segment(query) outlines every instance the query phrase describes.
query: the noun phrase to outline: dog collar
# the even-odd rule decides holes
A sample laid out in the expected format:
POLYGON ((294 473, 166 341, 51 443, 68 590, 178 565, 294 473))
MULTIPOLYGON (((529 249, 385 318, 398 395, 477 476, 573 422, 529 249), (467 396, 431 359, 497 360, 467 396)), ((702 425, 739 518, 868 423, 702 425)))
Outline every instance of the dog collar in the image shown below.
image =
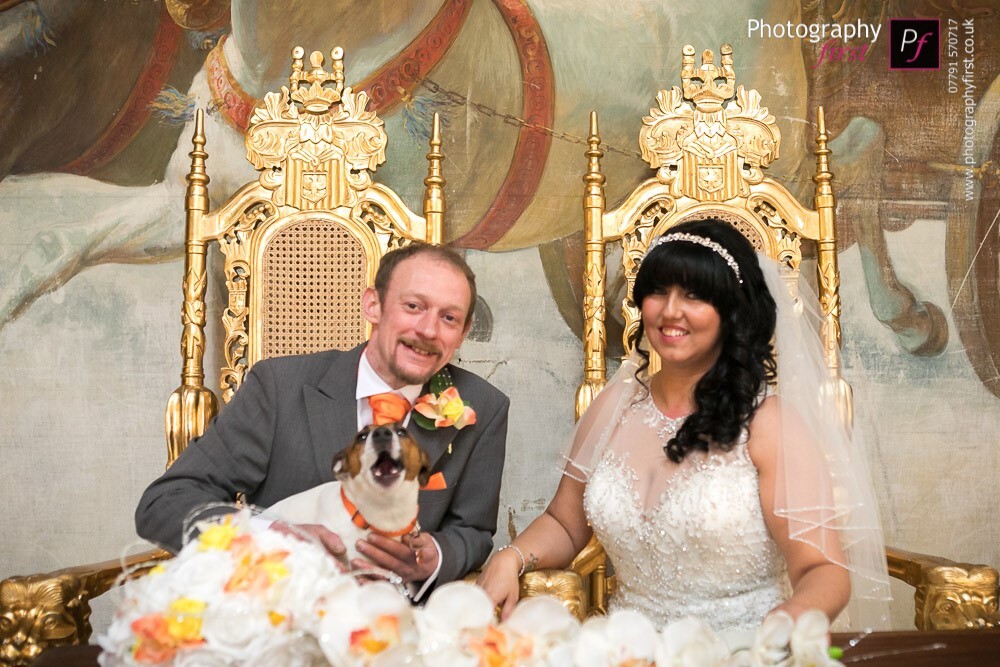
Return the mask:
POLYGON ((385 531, 373 526, 365 519, 356 506, 348 498, 343 488, 341 488, 341 497, 345 508, 351 516, 352 523, 363 530, 370 530, 374 533, 381 536, 391 538, 399 537, 412 532, 417 525, 418 518, 416 515, 411 522, 405 528, 395 531, 385 531))

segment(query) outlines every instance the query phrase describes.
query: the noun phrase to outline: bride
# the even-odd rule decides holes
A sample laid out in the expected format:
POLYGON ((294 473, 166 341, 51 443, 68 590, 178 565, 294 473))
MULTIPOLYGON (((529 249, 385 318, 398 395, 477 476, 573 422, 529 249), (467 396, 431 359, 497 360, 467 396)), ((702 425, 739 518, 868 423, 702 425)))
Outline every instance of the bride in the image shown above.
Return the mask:
POLYGON ((888 585, 878 514, 863 458, 837 414, 816 331, 810 329, 808 308, 816 305, 803 295, 794 305, 775 262, 758 258, 748 240, 724 222, 707 219, 684 223, 652 241, 638 271, 632 294, 642 320, 632 339, 634 351, 579 421, 565 456, 564 475, 548 508, 519 537, 492 557, 478 581, 507 616, 518 598, 518 576, 532 569, 565 568, 596 532, 616 570, 618 586, 610 606, 637 609, 661 625, 688 616, 697 616, 718 630, 756 627, 772 611, 783 610, 794 616, 816 607, 835 619, 855 596, 852 625, 885 626, 888 585), (644 338, 662 361, 662 370, 649 376, 649 353, 638 346, 644 338))

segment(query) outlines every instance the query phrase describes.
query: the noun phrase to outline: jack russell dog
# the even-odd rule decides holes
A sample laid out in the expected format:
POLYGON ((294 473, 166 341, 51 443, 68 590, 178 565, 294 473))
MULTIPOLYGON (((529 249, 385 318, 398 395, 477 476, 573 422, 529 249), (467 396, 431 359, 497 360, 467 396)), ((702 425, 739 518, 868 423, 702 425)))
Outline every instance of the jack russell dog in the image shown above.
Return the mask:
POLYGON ((428 484, 430 460, 399 422, 380 426, 367 426, 358 433, 353 442, 334 458, 332 468, 335 480, 283 499, 269 508, 263 516, 292 524, 320 524, 341 537, 347 552, 347 562, 362 557, 354 545, 372 533, 399 540, 402 536, 419 530, 417 521, 419 489, 428 484))

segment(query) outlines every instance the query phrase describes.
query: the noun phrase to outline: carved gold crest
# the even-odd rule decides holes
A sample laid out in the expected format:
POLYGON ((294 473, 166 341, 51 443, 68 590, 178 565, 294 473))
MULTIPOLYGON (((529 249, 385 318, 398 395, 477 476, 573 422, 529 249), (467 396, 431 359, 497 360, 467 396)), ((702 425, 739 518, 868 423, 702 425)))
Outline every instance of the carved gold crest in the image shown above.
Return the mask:
POLYGON ((695 66, 694 47, 685 45, 682 54, 682 87, 658 91, 656 107, 644 118, 639 140, 642 156, 657 172, 657 179, 671 187, 671 194, 677 197, 684 196, 703 201, 725 201, 749 194, 749 185, 762 182, 764 169, 777 157, 781 137, 774 118, 762 105, 759 93, 736 85, 731 46, 725 43, 720 49, 720 64, 716 66, 712 50, 703 51, 701 67, 695 66))
POLYGON ((332 72, 325 71, 323 53, 314 50, 309 56, 310 68, 304 69, 302 47, 293 49, 293 64, 288 87, 282 87, 281 92, 268 93, 252 114, 246 136, 247 158, 261 174, 261 183, 275 191, 275 203, 291 205, 304 210, 329 209, 344 205, 352 206, 359 201, 358 193, 372 185, 371 173, 384 161, 387 138, 381 118, 367 108, 369 100, 365 92, 354 92, 344 85, 343 51, 339 48, 332 50, 332 72))

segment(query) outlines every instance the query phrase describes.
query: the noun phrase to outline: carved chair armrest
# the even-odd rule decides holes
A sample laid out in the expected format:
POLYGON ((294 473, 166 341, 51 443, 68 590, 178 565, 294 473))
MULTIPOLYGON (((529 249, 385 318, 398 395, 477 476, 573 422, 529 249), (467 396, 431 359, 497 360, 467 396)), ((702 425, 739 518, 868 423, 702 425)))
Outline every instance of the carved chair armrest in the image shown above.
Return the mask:
MULTIPOLYGON (((547 595, 555 597, 579 620, 585 620, 588 614, 588 604, 587 587, 584 577, 572 570, 547 569, 529 572, 522 575, 519 581, 519 599, 547 595)), ((475 584, 482 571, 476 570, 466 575, 463 580, 468 583, 475 584)))
POLYGON ((0 649, 0 665, 20 666, 29 664, 43 651, 53 646, 77 644, 86 644, 92 634, 90 600, 108 591, 122 572, 127 570, 129 579, 144 574, 158 562, 172 557, 168 552, 156 549, 131 556, 123 560, 111 560, 99 563, 66 568, 51 573, 9 577, 0 582, 0 635, 3 643, 0 649))
POLYGON ((594 537, 589 542, 566 570, 552 569, 529 572, 520 578, 520 598, 541 595, 551 595, 558 598, 567 609, 581 621, 590 616, 605 614, 607 610, 607 598, 614 593, 615 581, 614 577, 608 575, 606 558, 603 548, 594 537))
POLYGON ((555 597, 579 620, 583 621, 587 618, 590 607, 588 603, 588 591, 584 578, 577 572, 573 570, 546 569, 525 573, 520 579, 520 598, 548 595, 555 597))
POLYGON ((997 605, 1000 582, 997 569, 984 565, 955 562, 944 558, 886 547, 889 574, 915 588, 915 625, 918 630, 974 629, 1000 626, 997 605))

